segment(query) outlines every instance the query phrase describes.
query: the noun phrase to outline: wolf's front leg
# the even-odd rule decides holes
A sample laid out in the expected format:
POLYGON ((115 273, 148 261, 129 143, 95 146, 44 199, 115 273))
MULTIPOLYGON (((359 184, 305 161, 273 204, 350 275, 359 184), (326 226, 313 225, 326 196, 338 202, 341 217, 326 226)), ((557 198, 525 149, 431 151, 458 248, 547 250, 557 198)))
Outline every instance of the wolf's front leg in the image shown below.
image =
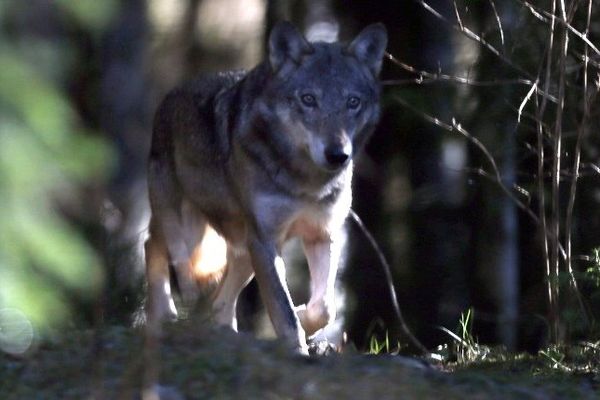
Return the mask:
POLYGON ((303 244, 310 272, 310 278, 311 296, 309 301, 305 306, 301 306, 296 309, 300 320, 307 335, 312 335, 329 324, 334 321, 336 313, 335 296, 335 284, 341 249, 341 244, 339 240, 333 240, 329 238, 324 238, 319 240, 304 240, 303 244))
POLYGON ((281 257, 277 255, 275 244, 266 240, 260 235, 253 233, 248 236, 248 247, 260 292, 262 300, 266 307, 275 330, 277 336, 287 341, 297 351, 303 354, 308 354, 308 349, 305 337, 305 333, 294 310, 292 300, 286 283, 285 272, 285 266, 281 257))

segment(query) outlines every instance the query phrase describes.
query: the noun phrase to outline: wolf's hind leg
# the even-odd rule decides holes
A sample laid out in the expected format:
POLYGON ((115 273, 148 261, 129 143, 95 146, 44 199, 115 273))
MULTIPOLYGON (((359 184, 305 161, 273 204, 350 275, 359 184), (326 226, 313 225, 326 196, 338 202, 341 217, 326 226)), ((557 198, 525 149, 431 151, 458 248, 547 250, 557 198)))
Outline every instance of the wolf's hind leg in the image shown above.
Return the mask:
POLYGON ((179 289, 183 302, 188 306, 194 306, 200 294, 200 289, 198 283, 198 278, 195 274, 195 267, 198 247, 203 243, 206 232, 207 224, 205 219, 192 203, 185 199, 182 199, 178 213, 172 210, 164 210, 162 217, 162 224, 167 237, 166 241, 171 263, 175 272, 179 289))
MULTIPOLYGON (((189 242, 202 240, 194 237, 194 232, 190 233, 184 224, 188 219, 190 208, 186 201, 182 198, 181 190, 176 182, 176 178, 168 160, 150 157, 148 175, 149 194, 152 211, 153 219, 162 236, 167 249, 169 262, 174 268, 177 278, 177 282, 185 304, 193 304, 199 295, 197 286, 193 279, 190 261, 194 244, 189 242)), ((190 221, 192 226, 197 221, 190 221)))
POLYGON ((246 252, 240 253, 228 247, 227 256, 227 269, 225 275, 218 289, 212 305, 215 319, 218 324, 230 327, 237 332, 236 306, 238 297, 245 286, 250 282, 254 275, 249 254, 246 252))
POLYGON ((175 319, 178 316, 172 296, 169 275, 168 262, 168 252, 163 237, 159 234, 151 229, 151 235, 145 243, 146 270, 148 286, 147 323, 152 330, 158 331, 160 328, 160 323, 165 320, 175 319))

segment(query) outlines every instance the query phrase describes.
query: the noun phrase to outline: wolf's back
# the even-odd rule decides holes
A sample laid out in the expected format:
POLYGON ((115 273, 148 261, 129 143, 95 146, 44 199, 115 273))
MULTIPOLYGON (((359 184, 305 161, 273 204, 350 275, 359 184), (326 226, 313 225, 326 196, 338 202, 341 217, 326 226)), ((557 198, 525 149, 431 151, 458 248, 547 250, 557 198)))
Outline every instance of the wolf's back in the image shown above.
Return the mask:
POLYGON ((173 132, 184 133, 196 133, 200 131, 207 142, 212 143, 216 142, 219 131, 215 125, 217 117, 216 98, 218 94, 231 88, 246 75, 245 71, 239 70, 213 74, 202 75, 177 87, 169 92, 159 106, 154 119, 152 140, 150 152, 150 160, 163 156, 172 156, 174 151, 173 147, 174 143, 173 132))

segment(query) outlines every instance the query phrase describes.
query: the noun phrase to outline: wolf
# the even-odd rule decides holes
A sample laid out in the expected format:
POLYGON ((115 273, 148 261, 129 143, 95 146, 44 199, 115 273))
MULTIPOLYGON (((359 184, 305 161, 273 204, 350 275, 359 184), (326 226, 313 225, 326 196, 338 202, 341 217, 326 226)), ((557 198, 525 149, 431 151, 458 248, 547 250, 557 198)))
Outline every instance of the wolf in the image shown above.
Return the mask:
POLYGON ((261 297, 277 335, 296 351, 307 353, 307 339, 335 319, 334 285, 341 251, 340 238, 345 220, 351 208, 353 160, 376 126, 380 115, 380 85, 378 79, 387 42, 387 32, 382 24, 369 25, 348 43, 309 42, 290 22, 279 22, 271 31, 268 41, 268 58, 250 71, 234 71, 203 76, 172 90, 160 104, 155 115, 147 172, 151 215, 145 250, 148 294, 147 313, 149 330, 158 332, 162 321, 177 317, 170 284, 169 265, 173 269, 184 302, 194 302, 200 285, 216 278, 219 282, 211 299, 215 322, 236 329, 236 300, 243 289, 255 276, 261 297), (309 268, 311 293, 308 303, 294 307, 286 282, 284 263, 280 255, 283 244, 293 236, 301 239, 309 268))

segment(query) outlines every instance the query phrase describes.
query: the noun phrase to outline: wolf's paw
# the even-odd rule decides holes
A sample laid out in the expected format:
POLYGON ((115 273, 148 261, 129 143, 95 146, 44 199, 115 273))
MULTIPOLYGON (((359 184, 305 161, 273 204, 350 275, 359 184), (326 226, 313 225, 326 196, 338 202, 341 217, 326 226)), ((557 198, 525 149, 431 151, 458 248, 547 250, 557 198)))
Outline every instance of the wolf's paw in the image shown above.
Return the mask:
POLYGON ((326 340, 309 340, 308 345, 308 349, 309 355, 314 356, 326 356, 334 354, 340 351, 338 349, 334 344, 329 342, 326 340))
POLYGON ((162 315, 161 320, 164 322, 168 322, 166 323, 172 322, 176 322, 178 318, 178 314, 176 310, 174 308, 170 308, 162 315))
POLYGON ((145 306, 146 321, 155 322, 155 323, 176 321, 178 316, 174 301, 170 294, 160 290, 156 290, 151 293, 148 301, 145 306))
POLYGON ((191 279, 187 276, 181 276, 182 274, 177 274, 178 283, 177 281, 179 291, 183 302, 186 306, 190 307, 195 305, 199 297, 200 292, 196 282, 191 279))
POLYGON ((175 388, 170 386, 165 386, 157 384, 147 387, 142 390, 141 397, 143 399, 149 399, 172 400, 183 400, 184 396, 175 388))
POLYGON ((177 321, 178 315, 174 306, 172 307, 167 306, 163 307, 155 305, 154 307, 149 307, 143 312, 139 314, 134 322, 135 325, 140 326, 145 325, 149 333, 156 337, 161 337, 163 334, 163 325, 177 321))
POLYGON ((295 307, 295 311, 301 323, 301 324, 307 335, 312 336, 317 332, 329 324, 332 323, 335 318, 335 309, 322 300, 320 300, 308 305, 302 305, 295 307))

